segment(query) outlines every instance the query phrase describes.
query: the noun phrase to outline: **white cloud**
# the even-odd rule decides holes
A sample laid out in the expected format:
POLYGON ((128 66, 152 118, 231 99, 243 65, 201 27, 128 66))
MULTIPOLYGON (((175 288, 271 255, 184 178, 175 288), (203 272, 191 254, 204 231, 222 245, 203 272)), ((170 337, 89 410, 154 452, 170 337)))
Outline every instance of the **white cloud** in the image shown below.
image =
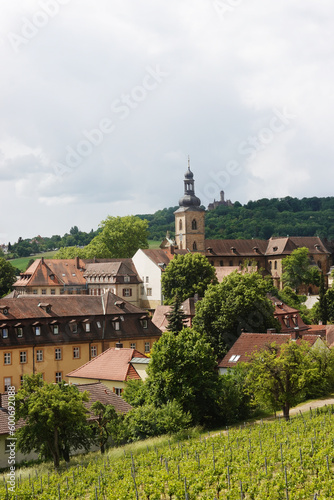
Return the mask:
POLYGON ((91 2, 75 0, 20 0, 3 5, 0 22, 0 60, 4 69, 0 83, 0 187, 3 206, 9 207, 0 232, 12 241, 37 234, 65 233, 73 224, 89 230, 108 215, 147 212, 176 205, 183 191, 183 177, 189 153, 198 191, 206 202, 211 201, 207 195, 223 188, 227 198, 247 202, 250 198, 278 196, 322 196, 334 193, 331 171, 333 153, 332 132, 334 19, 329 15, 332 5, 329 0, 300 0, 271 3, 260 0, 239 1, 223 15, 217 8, 218 1, 187 0, 183 1, 123 0, 91 2), (296 116, 287 129, 276 136, 250 163, 248 154, 240 154, 240 144, 267 127, 275 109, 285 108, 296 116), (63 175, 57 176, 53 166, 55 162, 65 163, 68 147, 77 150, 87 131, 95 130, 106 117, 114 124, 113 132, 103 134, 102 142, 92 146, 89 154, 63 175), (158 67, 166 74, 152 90, 142 90, 148 68, 158 67), (53 5, 57 13, 46 18, 44 23, 39 13, 46 4, 53 5), (239 174, 226 178, 226 170, 231 160, 239 165, 239 174), (117 101, 124 113, 110 107, 117 101), (19 37, 15 46, 13 34, 19 37))

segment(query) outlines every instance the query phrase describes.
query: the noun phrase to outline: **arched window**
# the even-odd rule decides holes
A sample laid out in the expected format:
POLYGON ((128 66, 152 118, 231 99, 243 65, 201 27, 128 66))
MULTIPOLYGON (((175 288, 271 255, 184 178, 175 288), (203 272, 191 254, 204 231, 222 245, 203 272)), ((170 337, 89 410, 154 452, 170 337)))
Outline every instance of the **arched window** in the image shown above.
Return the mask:
POLYGON ((196 251, 197 249, 197 245, 195 240, 193 243, 193 251, 196 251))
POLYGON ((192 221, 192 230, 197 230, 197 222, 194 218, 192 221))
POLYGON ((182 230, 182 220, 179 220, 179 230, 182 230))
POLYGON ((277 270, 277 261, 275 261, 274 264, 274 269, 277 270))

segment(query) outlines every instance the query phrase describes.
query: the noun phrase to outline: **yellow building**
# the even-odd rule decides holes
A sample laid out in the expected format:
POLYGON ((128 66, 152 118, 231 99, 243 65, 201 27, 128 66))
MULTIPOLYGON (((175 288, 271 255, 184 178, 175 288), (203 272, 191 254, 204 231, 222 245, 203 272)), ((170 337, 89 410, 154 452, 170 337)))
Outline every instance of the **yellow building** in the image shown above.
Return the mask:
POLYGON ((12 298, 0 299, 0 391, 6 391, 9 386, 19 387, 24 374, 41 373, 46 382, 58 382, 64 379, 67 380, 66 374, 78 368, 110 347, 114 347, 121 342, 125 348, 131 348, 148 354, 153 344, 161 335, 160 330, 151 322, 147 311, 139 308, 110 292, 106 292, 102 296, 62 295, 49 296, 23 295, 12 298))

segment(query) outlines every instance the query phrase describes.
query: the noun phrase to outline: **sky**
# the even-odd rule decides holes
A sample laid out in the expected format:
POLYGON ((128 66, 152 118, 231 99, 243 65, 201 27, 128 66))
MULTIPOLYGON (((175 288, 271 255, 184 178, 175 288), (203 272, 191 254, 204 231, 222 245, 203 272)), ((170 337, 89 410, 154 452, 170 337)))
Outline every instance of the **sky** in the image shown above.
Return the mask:
POLYGON ((16 0, 0 3, 0 103, 0 198, 1 202, 0 243, 14 243, 20 237, 63 235, 76 225, 83 231, 95 230, 106 217, 142 214, 177 205, 183 193, 183 179, 189 159, 194 174, 196 194, 206 206, 224 190, 226 199, 243 203, 260 198, 330 196, 334 194, 333 158, 334 102, 334 9, 332 0, 281 0, 275 3, 264 0, 54 0, 16 0))

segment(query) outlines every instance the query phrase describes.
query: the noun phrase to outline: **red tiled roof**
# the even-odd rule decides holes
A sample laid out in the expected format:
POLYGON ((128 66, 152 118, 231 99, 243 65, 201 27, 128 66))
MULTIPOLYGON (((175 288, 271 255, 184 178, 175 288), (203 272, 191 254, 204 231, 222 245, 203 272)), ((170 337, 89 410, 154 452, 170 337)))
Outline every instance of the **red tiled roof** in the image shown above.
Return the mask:
POLYGON ((15 287, 30 286, 44 286, 81 285, 85 285, 86 282, 83 276, 85 268, 85 264, 83 260, 79 259, 36 259, 32 265, 23 273, 22 272, 20 278, 13 286, 15 287))
POLYGON ((214 256, 242 256, 247 257, 254 256, 254 260, 255 259, 260 256, 265 254, 267 246, 267 241, 265 240, 254 239, 248 240, 239 239, 221 240, 210 240, 206 239, 205 242, 205 252, 207 257, 214 256), (235 251, 231 250, 235 248, 235 251))
MULTIPOLYGON (((281 345, 291 340, 291 334, 252 333, 242 333, 223 359, 219 362, 218 368, 233 368, 236 364, 236 362, 249 362, 249 357, 253 352, 264 348, 274 342, 278 345, 281 345), (238 358, 231 361, 232 356, 238 356, 238 358)), ((305 340, 312 345, 320 338, 319 335, 312 335, 304 334, 298 341, 305 340)))
MULTIPOLYGON (((162 331, 167 331, 168 321, 167 315, 171 310, 172 306, 158 305, 155 310, 154 314, 152 318, 152 322, 162 331)), ((184 323, 185 327, 191 327, 192 319, 195 315, 195 301, 193 297, 192 297, 185 300, 182 304, 182 310, 186 317, 186 321, 184 323)))
POLYGON ((142 251, 144 252, 146 256, 150 258, 156 265, 163 264, 167 266, 169 263, 172 257, 172 255, 168 252, 162 249, 143 249, 142 251))
POLYGON ((266 251, 266 255, 287 255, 297 248, 306 247, 311 254, 319 253, 320 254, 325 253, 330 254, 330 252, 325 246, 319 237, 288 237, 284 238, 278 237, 273 237, 268 240, 268 246, 266 251), (276 251, 273 249, 277 247, 276 251))
POLYGON ((85 403, 85 407, 89 410, 93 403, 98 401, 106 405, 112 405, 118 413, 122 413, 125 414, 132 409, 132 406, 119 396, 114 393, 101 382, 77 385, 79 392, 89 391, 89 401, 85 403))
POLYGON ((98 356, 75 370, 66 375, 69 377, 116 381, 121 381, 125 382, 128 378, 133 379, 140 379, 140 377, 134 368, 130 363, 130 360, 135 357, 146 358, 148 357, 134 349, 126 348, 116 349, 118 348, 109 348, 98 356))

